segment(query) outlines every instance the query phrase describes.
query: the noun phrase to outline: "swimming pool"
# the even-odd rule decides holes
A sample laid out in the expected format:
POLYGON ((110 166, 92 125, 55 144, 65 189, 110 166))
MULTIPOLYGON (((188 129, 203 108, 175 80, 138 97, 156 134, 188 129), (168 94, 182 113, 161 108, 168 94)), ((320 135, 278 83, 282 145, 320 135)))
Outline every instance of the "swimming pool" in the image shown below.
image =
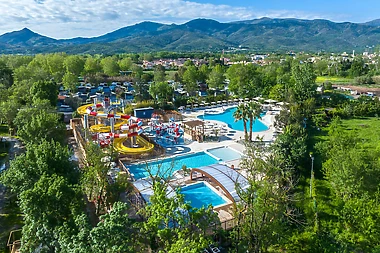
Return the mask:
MULTIPOLYGON (((225 110, 223 113, 217 114, 207 114, 198 116, 198 118, 206 120, 215 120, 223 122, 227 124, 231 128, 235 130, 244 131, 244 125, 242 120, 235 122, 233 115, 237 108, 235 106, 234 108, 230 108, 225 110)), ((258 132, 268 130, 268 127, 258 119, 255 119, 253 125, 253 132, 258 132)), ((247 129, 249 132, 249 120, 247 123, 247 129)), ((265 114, 264 112, 261 116, 263 117, 265 114)))
POLYGON ((204 152, 199 152, 197 153, 174 157, 152 162, 130 165, 125 164, 125 166, 129 168, 129 172, 133 174, 135 179, 149 177, 148 168, 152 175, 160 176, 166 178, 171 177, 174 172, 182 169, 183 165, 186 165, 187 168, 196 168, 209 165, 218 163, 219 161, 213 157, 209 155, 204 152))
POLYGON ((239 159, 243 156, 238 152, 228 147, 217 147, 219 148, 208 149, 207 152, 219 158, 223 161, 229 161, 239 159))
POLYGON ((179 192, 184 195, 185 202, 189 202, 189 203, 193 208, 197 208, 206 207, 210 204, 214 207, 224 204, 228 203, 227 202, 224 198, 219 195, 207 185, 203 182, 199 183, 198 183, 182 187, 179 192))

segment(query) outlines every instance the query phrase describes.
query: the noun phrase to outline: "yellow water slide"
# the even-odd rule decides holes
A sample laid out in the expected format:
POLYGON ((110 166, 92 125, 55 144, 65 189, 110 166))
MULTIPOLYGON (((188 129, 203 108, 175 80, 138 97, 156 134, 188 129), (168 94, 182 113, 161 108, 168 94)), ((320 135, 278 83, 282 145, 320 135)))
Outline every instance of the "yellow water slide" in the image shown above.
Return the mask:
MULTIPOLYGON (((136 140, 138 145, 142 147, 134 148, 125 147, 123 143, 128 139, 126 138, 118 138, 114 139, 114 149, 119 152, 119 153, 128 155, 129 154, 140 154, 150 152, 154 149, 154 145, 140 136, 136 136, 136 140)), ((90 131, 100 133, 106 133, 111 132, 111 127, 103 124, 98 124, 90 127, 90 131)), ((86 105, 80 106, 77 110, 78 113, 82 115, 87 113, 87 108, 93 105, 94 104, 88 104, 86 105)), ((120 122, 116 123, 114 127, 115 127, 115 130, 119 130, 122 125, 128 123, 128 120, 120 120, 120 122)), ((98 113, 102 113, 104 112, 100 112, 98 113)), ((121 115, 120 113, 117 114, 121 115)))
POLYGON ((87 113, 86 111, 88 107, 92 106, 94 104, 88 104, 81 106, 77 108, 77 112, 82 115, 87 113))
MULTIPOLYGON (((111 132, 111 127, 103 124, 98 124, 90 127, 90 131, 100 133, 106 133, 111 132)), ((115 124, 114 126, 115 130, 119 130, 122 125, 127 124, 128 124, 128 120, 121 120, 120 122, 115 124)))
POLYGON ((131 154, 140 154, 149 152, 153 151, 154 147, 154 145, 146 140, 142 137, 140 136, 136 136, 136 140, 138 145, 142 147, 135 148, 131 148, 127 147, 123 144, 127 139, 128 138, 118 138, 114 139, 114 149, 118 152, 122 154, 130 155, 131 154))

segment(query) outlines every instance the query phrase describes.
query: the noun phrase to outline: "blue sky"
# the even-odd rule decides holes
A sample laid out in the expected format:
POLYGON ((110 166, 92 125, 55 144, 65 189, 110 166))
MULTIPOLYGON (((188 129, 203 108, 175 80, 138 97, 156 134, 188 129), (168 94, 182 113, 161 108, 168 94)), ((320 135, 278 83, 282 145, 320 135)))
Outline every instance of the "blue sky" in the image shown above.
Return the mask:
POLYGON ((98 36, 125 26, 134 24, 144 21, 152 21, 164 23, 183 23, 195 18, 206 18, 213 19, 223 22, 252 19, 264 17, 278 18, 325 19, 340 22, 346 21, 355 22, 364 22, 380 18, 380 1, 370 0, 345 0, 331 1, 323 0, 296 0, 292 1, 280 0, 147 0, 24 0, 11 1, 0 0, 0 34, 21 29, 27 27, 38 33, 55 38, 70 38, 79 36, 86 37, 98 36))
POLYGON ((362 22, 380 18, 380 1, 372 0, 318 0, 289 0, 291 1, 283 0, 266 0, 262 1, 254 0, 196 0, 195 2, 201 3, 222 4, 233 6, 239 6, 253 9, 262 12, 266 11, 270 12, 274 10, 281 11, 295 11, 307 13, 329 17, 329 19, 339 21, 362 22))

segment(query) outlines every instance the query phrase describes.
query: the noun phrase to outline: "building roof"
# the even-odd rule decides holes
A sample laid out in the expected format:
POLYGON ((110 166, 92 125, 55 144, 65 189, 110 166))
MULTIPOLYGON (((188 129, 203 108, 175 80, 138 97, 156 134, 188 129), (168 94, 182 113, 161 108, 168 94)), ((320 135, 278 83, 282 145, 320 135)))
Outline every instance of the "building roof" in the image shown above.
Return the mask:
POLYGON ((222 188, 228 196, 230 200, 235 201, 240 201, 240 198, 236 189, 237 184, 242 189, 248 186, 248 181, 245 177, 235 170, 225 165, 221 164, 213 164, 215 165, 206 166, 192 169, 192 171, 198 172, 204 174, 212 180, 222 188))
POLYGON ((200 120, 194 120, 190 121, 184 122, 185 125, 190 127, 193 128, 199 126, 203 126, 204 124, 204 122, 200 120))

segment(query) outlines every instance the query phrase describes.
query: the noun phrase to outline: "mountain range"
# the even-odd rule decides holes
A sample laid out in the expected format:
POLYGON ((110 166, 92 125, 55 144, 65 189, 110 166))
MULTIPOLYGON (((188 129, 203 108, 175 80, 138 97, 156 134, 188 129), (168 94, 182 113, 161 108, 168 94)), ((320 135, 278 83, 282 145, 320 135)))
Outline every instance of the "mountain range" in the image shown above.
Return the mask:
POLYGON ((321 51, 336 52, 357 50, 362 52, 366 46, 380 44, 380 19, 364 23, 354 23, 346 22, 340 23, 319 19, 314 20, 262 18, 251 20, 223 23, 208 19, 195 19, 181 25, 173 24, 169 25, 151 22, 144 22, 122 28, 101 36, 89 38, 57 39, 47 37, 34 32, 27 28, 17 31, 6 33, 0 36, 0 53, 11 53, 28 54, 58 52, 75 53, 102 53, 107 54, 131 52, 174 51, 180 52, 193 51, 220 51, 224 49, 242 47, 255 52, 284 52, 289 50, 314 52, 321 51))

